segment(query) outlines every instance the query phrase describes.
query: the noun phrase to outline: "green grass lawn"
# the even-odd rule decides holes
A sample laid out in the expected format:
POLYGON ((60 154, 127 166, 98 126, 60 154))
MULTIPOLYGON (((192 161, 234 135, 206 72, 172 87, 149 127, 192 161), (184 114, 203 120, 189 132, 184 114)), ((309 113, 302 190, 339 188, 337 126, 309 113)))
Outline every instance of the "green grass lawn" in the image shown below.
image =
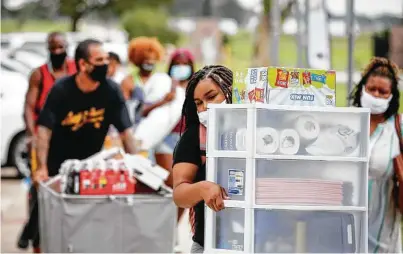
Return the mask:
POLYGON ((58 21, 54 22, 47 20, 30 20, 26 22, 20 27, 19 28, 18 22, 17 22, 13 20, 2 20, 1 23, 1 32, 3 33, 20 32, 46 32, 59 31, 66 32, 69 30, 70 24, 68 21, 64 22, 58 21))
MULTIPOLYGON (((251 34, 245 32, 241 32, 231 38, 230 42, 232 55, 231 67, 240 68, 248 67, 252 58, 253 42, 253 38, 251 34)), ((297 62, 297 46, 295 37, 284 35, 280 37, 279 66, 296 66, 297 62)), ((355 42, 354 59, 355 68, 361 70, 369 61, 372 56, 372 44, 370 35, 364 34, 358 37, 355 42)), ((332 69, 339 70, 346 70, 347 68, 348 53, 347 48, 347 38, 333 38, 331 42, 332 52, 332 69)))

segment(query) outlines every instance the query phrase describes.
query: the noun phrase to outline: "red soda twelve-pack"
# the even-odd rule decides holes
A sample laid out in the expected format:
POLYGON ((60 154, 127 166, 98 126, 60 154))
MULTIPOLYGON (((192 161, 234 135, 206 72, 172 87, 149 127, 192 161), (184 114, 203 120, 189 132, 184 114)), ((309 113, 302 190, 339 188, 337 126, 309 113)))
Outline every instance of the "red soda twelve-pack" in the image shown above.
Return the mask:
POLYGON ((102 160, 93 161, 89 160, 80 161, 78 160, 68 160, 64 162, 60 170, 61 178, 61 193, 80 195, 116 195, 133 194, 135 193, 136 179, 130 171, 125 165, 122 160, 111 159, 106 161, 102 160))

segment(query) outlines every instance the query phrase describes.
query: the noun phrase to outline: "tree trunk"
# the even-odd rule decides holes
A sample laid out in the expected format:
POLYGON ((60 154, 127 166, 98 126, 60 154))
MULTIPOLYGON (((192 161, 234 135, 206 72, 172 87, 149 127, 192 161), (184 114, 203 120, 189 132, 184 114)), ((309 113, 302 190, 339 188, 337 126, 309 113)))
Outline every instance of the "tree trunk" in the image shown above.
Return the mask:
POLYGON ((258 26, 257 27, 257 32, 254 34, 256 35, 255 40, 254 52, 252 62, 253 67, 257 67, 268 66, 270 62, 269 60, 270 46, 269 48, 270 34, 270 29, 269 14, 265 12, 262 16, 258 26))
MULTIPOLYGON (((263 0, 263 4, 264 8, 263 14, 257 27, 254 49, 254 52, 252 62, 253 67, 259 67, 268 66, 270 62, 270 33, 271 29, 270 18, 271 0, 263 0)), ((296 0, 289 0, 286 6, 281 12, 281 21, 283 22, 285 18, 289 15, 294 4, 296 4, 296 0)))
POLYGON ((77 32, 78 30, 78 23, 81 17, 81 15, 75 15, 77 16, 73 16, 71 20, 71 31, 73 32, 77 32))

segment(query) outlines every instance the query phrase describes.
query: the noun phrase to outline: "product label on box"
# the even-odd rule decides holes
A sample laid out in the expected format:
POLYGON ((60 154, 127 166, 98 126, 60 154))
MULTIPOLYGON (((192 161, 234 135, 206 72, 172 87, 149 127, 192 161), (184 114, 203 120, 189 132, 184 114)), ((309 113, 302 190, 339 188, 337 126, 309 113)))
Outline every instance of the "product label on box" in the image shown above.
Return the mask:
POLYGON ((314 101, 315 97, 313 94, 296 94, 292 93, 294 94, 290 94, 290 100, 295 101, 310 101, 310 102, 314 101))
POLYGON ((320 75, 312 73, 311 76, 311 80, 317 82, 324 84, 326 84, 326 76, 324 75, 320 75))
POLYGON ((262 102, 263 104, 264 100, 264 88, 256 88, 255 91, 255 101, 258 102, 262 102))
POLYGON ((250 78, 248 75, 248 69, 246 69, 241 71, 240 70, 234 71, 233 93, 233 104, 249 103, 249 102, 253 101, 254 95, 253 97, 254 91, 254 89, 250 88, 255 86, 253 85, 249 85, 248 83, 250 78))
POLYGON ((311 73, 308 71, 304 71, 303 74, 303 85, 310 85, 312 84, 311 77, 311 73))
POLYGON ((258 77, 258 69, 256 69, 252 68, 251 70, 250 68, 249 84, 252 84, 253 85, 257 83, 258 77))
POLYGON ((243 195, 244 187, 244 170, 234 169, 229 169, 228 182, 228 194, 231 195, 243 195))
POLYGON ((238 88, 236 86, 234 89, 233 95, 234 95, 233 97, 235 98, 232 98, 239 102, 243 100, 243 98, 242 98, 238 88))
POLYGON ((292 71, 290 74, 290 85, 293 86, 298 86, 300 85, 299 78, 299 72, 297 71, 292 71))
POLYGON ((277 69, 277 75, 276 79, 275 86, 280 87, 286 88, 288 87, 288 83, 289 73, 287 70, 283 69, 277 69))

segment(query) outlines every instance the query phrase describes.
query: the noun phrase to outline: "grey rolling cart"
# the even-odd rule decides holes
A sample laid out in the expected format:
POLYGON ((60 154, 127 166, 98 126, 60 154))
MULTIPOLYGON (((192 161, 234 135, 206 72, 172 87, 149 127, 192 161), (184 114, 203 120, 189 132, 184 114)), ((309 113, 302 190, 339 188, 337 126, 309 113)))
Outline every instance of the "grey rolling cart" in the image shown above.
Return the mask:
POLYGON ((41 246, 43 253, 173 253, 174 246, 177 215, 177 210, 171 195, 149 195, 109 196, 88 196, 68 195, 60 193, 60 177, 57 176, 45 183, 40 183, 38 200, 39 204, 41 246))
POLYGON ((225 201, 225 209, 216 213, 206 206, 205 241, 205 253, 368 253, 367 241, 368 237, 368 200, 369 120, 370 114, 368 109, 356 108, 331 108, 300 106, 283 106, 260 104, 248 104, 226 105, 218 104, 208 106, 209 115, 207 141, 207 167, 206 178, 223 186, 229 194, 230 200, 225 201))

